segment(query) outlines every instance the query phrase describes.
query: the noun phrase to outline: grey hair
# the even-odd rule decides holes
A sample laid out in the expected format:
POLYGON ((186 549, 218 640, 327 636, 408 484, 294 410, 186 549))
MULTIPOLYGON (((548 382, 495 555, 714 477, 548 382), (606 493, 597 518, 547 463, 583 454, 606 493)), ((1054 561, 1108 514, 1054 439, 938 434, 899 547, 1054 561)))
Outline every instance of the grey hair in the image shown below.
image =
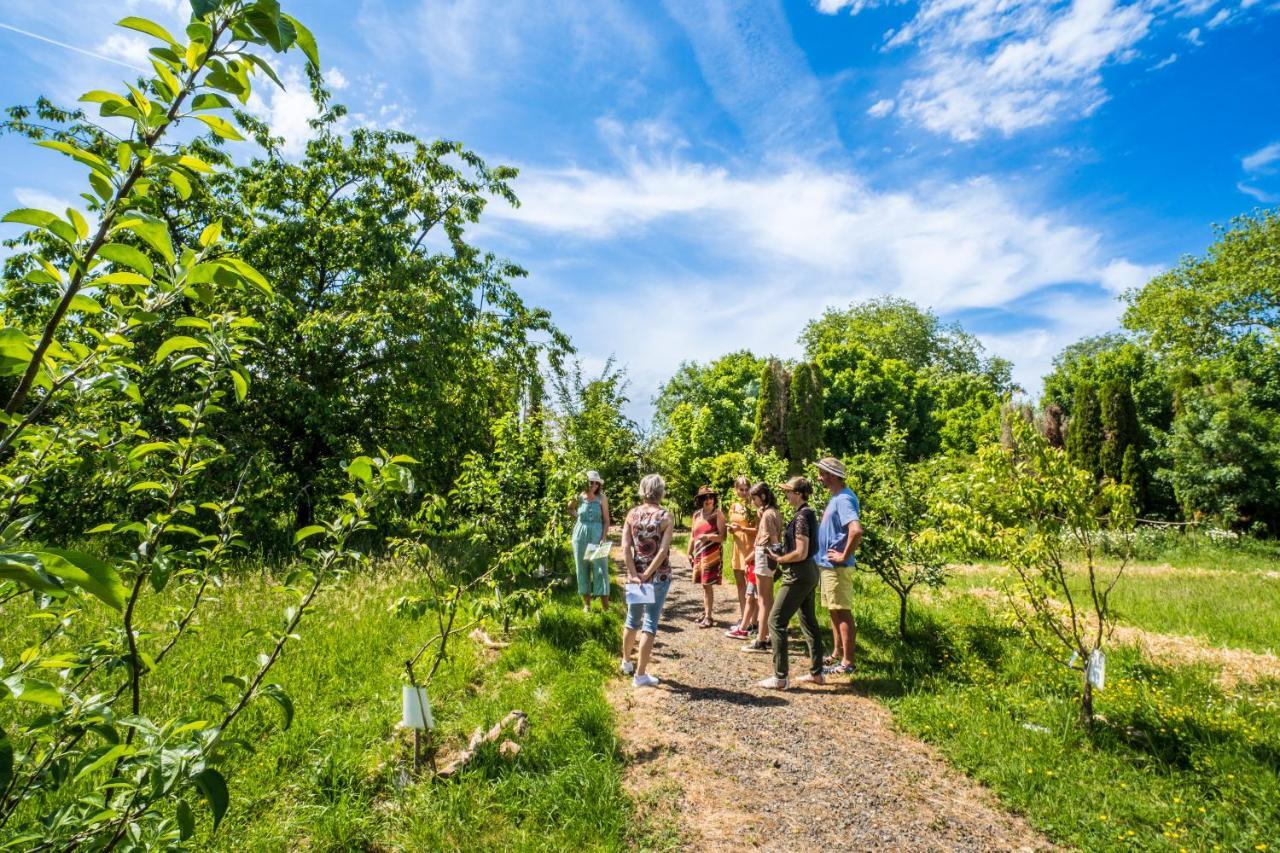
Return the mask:
POLYGON ((666 485, 664 480, 661 475, 655 474, 651 474, 646 476, 641 480, 639 488, 639 495, 643 500, 656 502, 660 501, 665 497, 666 489, 666 485))

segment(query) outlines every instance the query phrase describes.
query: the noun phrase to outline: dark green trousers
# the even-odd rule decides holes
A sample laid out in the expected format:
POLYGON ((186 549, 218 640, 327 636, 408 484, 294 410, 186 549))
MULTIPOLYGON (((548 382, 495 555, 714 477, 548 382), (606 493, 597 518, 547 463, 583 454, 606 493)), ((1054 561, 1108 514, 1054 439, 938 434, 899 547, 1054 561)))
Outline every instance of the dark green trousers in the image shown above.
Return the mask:
POLYGON ((811 559, 800 563, 779 565, 782 577, 775 593, 775 597, 769 620, 772 641, 775 675, 781 679, 787 678, 789 671, 787 628, 792 617, 799 611, 801 631, 809 650, 811 674, 818 675, 822 674, 824 652, 815 610, 815 596, 819 581, 819 569, 811 559))

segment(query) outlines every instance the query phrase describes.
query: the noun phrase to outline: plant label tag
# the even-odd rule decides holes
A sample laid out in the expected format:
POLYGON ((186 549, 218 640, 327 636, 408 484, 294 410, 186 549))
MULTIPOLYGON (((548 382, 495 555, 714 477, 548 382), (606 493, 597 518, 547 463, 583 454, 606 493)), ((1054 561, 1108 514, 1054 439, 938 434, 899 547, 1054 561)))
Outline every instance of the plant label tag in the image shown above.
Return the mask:
POLYGON ((402 716, 401 727, 415 729, 434 729, 435 723, 425 688, 408 685, 402 685, 402 716))
POLYGON ((651 604, 656 601, 653 583, 639 583, 637 584, 629 583, 624 585, 626 602, 628 605, 635 604, 651 604))
POLYGON ((1095 649, 1091 653, 1088 659, 1086 674, 1088 680, 1091 685, 1100 690, 1104 688, 1105 678, 1105 666, 1106 662, 1104 653, 1099 649, 1095 649))
POLYGON ((607 559, 610 555, 612 545, 611 541, 606 541, 593 545, 589 546, 584 553, 584 559, 590 561, 602 559, 607 559))

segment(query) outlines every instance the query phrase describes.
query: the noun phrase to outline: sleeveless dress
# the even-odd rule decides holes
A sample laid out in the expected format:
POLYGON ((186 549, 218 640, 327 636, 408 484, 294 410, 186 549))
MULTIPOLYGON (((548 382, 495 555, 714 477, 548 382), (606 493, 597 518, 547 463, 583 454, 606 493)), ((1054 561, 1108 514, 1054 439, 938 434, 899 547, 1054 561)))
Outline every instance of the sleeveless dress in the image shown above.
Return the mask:
MULTIPOLYGON (((741 531, 736 531, 731 534, 733 544, 732 559, 732 567, 733 571, 749 572, 755 562, 754 547, 754 534, 741 531)), ((731 506, 728 518, 729 521, 743 527, 752 527, 752 514, 742 503, 735 501, 731 506)))
MULTIPOLYGON (((719 585, 722 581, 722 543, 701 541, 693 545, 691 555, 694 583, 704 585, 719 585)), ((692 539, 707 533, 714 535, 718 532, 718 526, 700 515, 695 522, 690 534, 692 539)))
POLYGON ((607 596, 609 591, 608 559, 585 560, 585 551, 599 541, 603 533, 603 513, 600 498, 588 500, 579 499, 576 522, 572 533, 572 547, 576 570, 578 590, 579 595, 607 596))

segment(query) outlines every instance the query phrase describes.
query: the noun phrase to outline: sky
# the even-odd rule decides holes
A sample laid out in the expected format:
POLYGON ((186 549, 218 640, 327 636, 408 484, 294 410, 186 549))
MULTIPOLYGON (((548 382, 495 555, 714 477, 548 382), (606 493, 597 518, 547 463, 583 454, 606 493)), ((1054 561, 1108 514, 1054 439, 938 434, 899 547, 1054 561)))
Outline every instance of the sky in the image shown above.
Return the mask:
MULTIPOLYGON (((612 357, 629 372, 633 418, 647 421, 654 393, 682 360, 704 361, 739 348, 794 359, 803 325, 827 308, 888 294, 909 299, 976 333, 989 352, 1012 360, 1015 378, 1034 395, 1055 354, 1077 339, 1118 328, 1122 293, 1213 242, 1213 225, 1280 199, 1280 0, 1076 0, 788 0, 287 0, 281 5, 315 32, 328 82, 355 122, 462 141, 490 162, 518 166, 518 208, 492 203, 472 239, 530 271, 517 287, 527 302, 547 307, 578 347, 587 376, 612 357)), ((146 63, 143 37, 112 26, 120 15, 140 14, 177 26, 189 7, 181 0, 0 0, 0 104, 30 103, 40 93, 68 105, 83 91, 121 82, 146 63)), ((0 136, 0 207, 67 203, 81 191, 82 173, 64 158, 0 136)), ((287 91, 262 84, 251 105, 285 137, 288 157, 303 149, 311 110, 297 54, 280 63, 287 91)))

